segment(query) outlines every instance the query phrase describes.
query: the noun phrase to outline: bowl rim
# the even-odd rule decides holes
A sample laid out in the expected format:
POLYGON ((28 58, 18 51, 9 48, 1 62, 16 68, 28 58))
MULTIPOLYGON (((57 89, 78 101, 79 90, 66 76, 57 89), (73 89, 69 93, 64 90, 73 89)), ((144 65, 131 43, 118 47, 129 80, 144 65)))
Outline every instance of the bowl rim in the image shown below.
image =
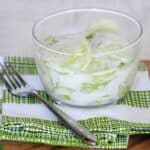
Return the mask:
MULTIPOLYGON (((52 18, 57 16, 66 14, 76 12, 84 12, 88 11, 95 12, 100 12, 113 14, 121 16, 130 20, 136 24, 139 28, 139 33, 137 37, 135 39, 125 46, 113 52, 114 53, 122 52, 123 51, 135 45, 139 42, 143 34, 143 29, 142 25, 140 21, 134 17, 122 12, 110 9, 100 8, 76 8, 74 9, 69 9, 61 11, 59 11, 52 13, 49 15, 45 17, 44 17, 36 22, 35 23, 33 26, 32 31, 32 35, 35 42, 41 47, 45 50, 47 50, 47 51, 63 55, 83 55, 83 53, 70 53, 59 51, 59 50, 47 47, 45 44, 40 41, 36 35, 36 29, 38 26, 39 25, 45 21, 49 19, 53 19, 52 18)), ((109 53, 113 53, 111 52, 103 52, 104 54, 109 53)), ((91 55, 93 56, 93 54, 88 54, 91 55)))

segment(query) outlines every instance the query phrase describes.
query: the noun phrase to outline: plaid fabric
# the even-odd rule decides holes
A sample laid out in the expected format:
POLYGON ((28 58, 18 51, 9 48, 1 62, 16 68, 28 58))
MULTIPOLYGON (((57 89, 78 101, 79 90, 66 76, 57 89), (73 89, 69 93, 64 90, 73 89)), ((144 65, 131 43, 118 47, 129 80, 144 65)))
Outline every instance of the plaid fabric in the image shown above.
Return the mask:
MULTIPOLYGON (((23 97, 17 97, 13 95, 9 92, 6 90, 4 90, 3 93, 2 103, 19 103, 17 104, 21 103, 26 104, 24 103, 31 104, 35 104, 42 103, 34 97, 33 96, 23 97)), ((48 94, 44 91, 39 91, 38 93, 47 100, 49 100, 49 98, 48 94)))
MULTIPOLYGON (((137 107, 146 108, 150 107, 150 91, 130 91, 124 98, 119 101, 118 100, 118 104, 123 105, 129 105, 133 107, 137 107)), ((35 61, 33 58, 25 57, 5 57, 4 61, 7 62, 11 63, 16 70, 20 73, 23 74, 30 74, 35 75, 37 74, 37 70, 36 66, 35 61)), ((40 103, 35 97, 28 97, 24 98, 16 97, 12 95, 7 91, 4 91, 3 96, 3 103, 7 102, 14 103, 27 103, 31 104, 40 103)), ((141 71, 145 71, 147 69, 145 65, 142 62, 139 66, 139 70, 141 71)), ((39 91, 39 92, 44 98, 48 100, 49 98, 45 91, 39 91)))
POLYGON ((12 63, 10 64, 21 74, 37 74, 37 70, 34 58, 24 57, 6 57, 4 58, 4 62, 12 63))
POLYGON ((118 100, 118 104, 123 105, 128 105, 133 107, 148 108, 150 107, 150 91, 129 91, 129 93, 123 98, 119 101, 118 100))
MULTIPOLYGON (((87 147, 87 145, 83 143, 80 139, 75 137, 69 129, 67 129, 62 125, 58 122, 42 120, 38 119, 20 118, 9 117, 4 116, 3 119, 3 126, 4 127, 0 128, 1 134, 0 139, 20 141, 31 142, 35 142, 49 144, 53 145, 70 146, 83 147, 87 147)), ((116 148, 114 147, 121 148, 125 148, 127 143, 127 137, 128 136, 119 134, 117 135, 112 132, 108 133, 104 132, 99 132, 101 126, 102 129, 103 127, 103 122, 111 123, 112 121, 107 120, 107 118, 101 118, 101 120, 97 120, 95 117, 95 119, 83 121, 79 122, 84 126, 87 127, 91 132, 97 136, 97 147, 106 148, 116 148), (95 126, 94 122, 97 122, 95 126), (99 121, 99 126, 98 124, 99 121)))
MULTIPOLYGON (((21 141, 28 142, 43 143, 53 145, 67 146, 80 147, 88 147, 88 145, 82 143, 80 139, 75 137, 75 136, 70 130, 65 128, 65 127, 59 123, 61 122, 43 120, 39 119, 29 118, 22 118, 16 117, 2 116, 2 125, 0 128, 0 140, 6 140, 21 141)), ((106 117, 101 117, 97 118, 93 118, 79 122, 84 126, 88 128, 91 132, 97 136, 97 147, 106 148, 122 148, 122 149, 127 147, 128 139, 128 135, 135 134, 150 134, 150 124, 140 124, 128 122, 106 117)), ((118 102, 119 105, 124 105, 124 104, 136 107, 141 107, 146 108, 150 107, 150 91, 130 91, 127 96, 118 102)), ((32 74, 36 75, 37 73, 35 62, 33 58, 17 57, 5 57, 5 62, 10 62, 16 69, 18 71, 23 74, 32 74)), ((33 97, 21 98, 12 96, 6 89, 3 93, 2 103, 8 102, 15 103, 26 103, 31 104, 40 103, 33 97)), ((45 99, 49 100, 48 95, 43 91, 38 91, 45 99)), ((140 66, 141 70, 145 70, 145 66, 140 66)))
MULTIPOLYGON (((121 105, 129 105, 133 107, 148 108, 150 107, 150 91, 130 91, 125 97, 118 101, 118 104, 121 105)), ((3 95, 2 102, 5 103, 19 103, 17 104, 21 103, 34 104, 42 103, 36 99, 37 98, 31 96, 27 97, 16 97, 6 90, 3 91, 3 95)), ((39 94, 44 97, 48 102, 50 99, 48 95, 45 91, 39 91, 39 94)))

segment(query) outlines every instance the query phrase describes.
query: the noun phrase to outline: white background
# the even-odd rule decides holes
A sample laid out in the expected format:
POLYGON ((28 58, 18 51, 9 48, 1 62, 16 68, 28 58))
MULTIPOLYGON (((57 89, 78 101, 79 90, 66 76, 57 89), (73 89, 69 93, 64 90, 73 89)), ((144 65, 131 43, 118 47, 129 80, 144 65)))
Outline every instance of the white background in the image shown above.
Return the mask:
POLYGON ((110 8, 112 9, 121 11, 126 13, 137 18, 138 19, 142 22, 144 29, 144 35, 142 41, 142 49, 141 58, 148 59, 150 58, 150 49, 149 51, 150 43, 150 16, 149 18, 150 10, 150 1, 148 0, 0 0, 0 55, 19 55, 32 56, 33 54, 32 36, 31 31, 32 31, 32 27, 35 21, 51 13, 51 12, 72 8, 87 7, 110 8))

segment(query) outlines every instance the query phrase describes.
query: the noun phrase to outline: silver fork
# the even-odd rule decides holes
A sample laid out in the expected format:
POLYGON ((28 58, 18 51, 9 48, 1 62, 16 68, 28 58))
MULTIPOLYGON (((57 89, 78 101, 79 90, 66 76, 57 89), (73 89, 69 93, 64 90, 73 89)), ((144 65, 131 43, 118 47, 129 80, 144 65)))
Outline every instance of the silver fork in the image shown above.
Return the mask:
POLYGON ((90 145, 96 145, 96 137, 86 128, 82 126, 76 121, 57 107, 56 105, 52 103, 52 101, 47 102, 44 98, 39 95, 37 91, 30 86, 12 66, 10 63, 4 63, 4 65, 1 64, 2 69, 3 71, 1 75, 1 77, 7 88, 9 92, 16 96, 27 96, 31 95, 34 96, 44 104, 48 107, 47 108, 53 112, 63 124, 74 132, 77 136, 81 138, 81 140, 90 145))

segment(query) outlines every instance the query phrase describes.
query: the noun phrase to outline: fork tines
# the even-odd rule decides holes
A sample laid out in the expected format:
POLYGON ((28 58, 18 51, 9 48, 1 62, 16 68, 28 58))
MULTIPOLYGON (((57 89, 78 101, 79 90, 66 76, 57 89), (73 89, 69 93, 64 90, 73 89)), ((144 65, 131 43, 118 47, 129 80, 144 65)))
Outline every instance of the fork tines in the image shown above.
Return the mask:
POLYGON ((20 86, 25 86, 26 84, 26 82, 24 80, 12 66, 9 62, 5 62, 4 65, 0 64, 2 68, 2 70, 1 77, 6 86, 7 86, 8 90, 12 90, 22 87, 20 86))

